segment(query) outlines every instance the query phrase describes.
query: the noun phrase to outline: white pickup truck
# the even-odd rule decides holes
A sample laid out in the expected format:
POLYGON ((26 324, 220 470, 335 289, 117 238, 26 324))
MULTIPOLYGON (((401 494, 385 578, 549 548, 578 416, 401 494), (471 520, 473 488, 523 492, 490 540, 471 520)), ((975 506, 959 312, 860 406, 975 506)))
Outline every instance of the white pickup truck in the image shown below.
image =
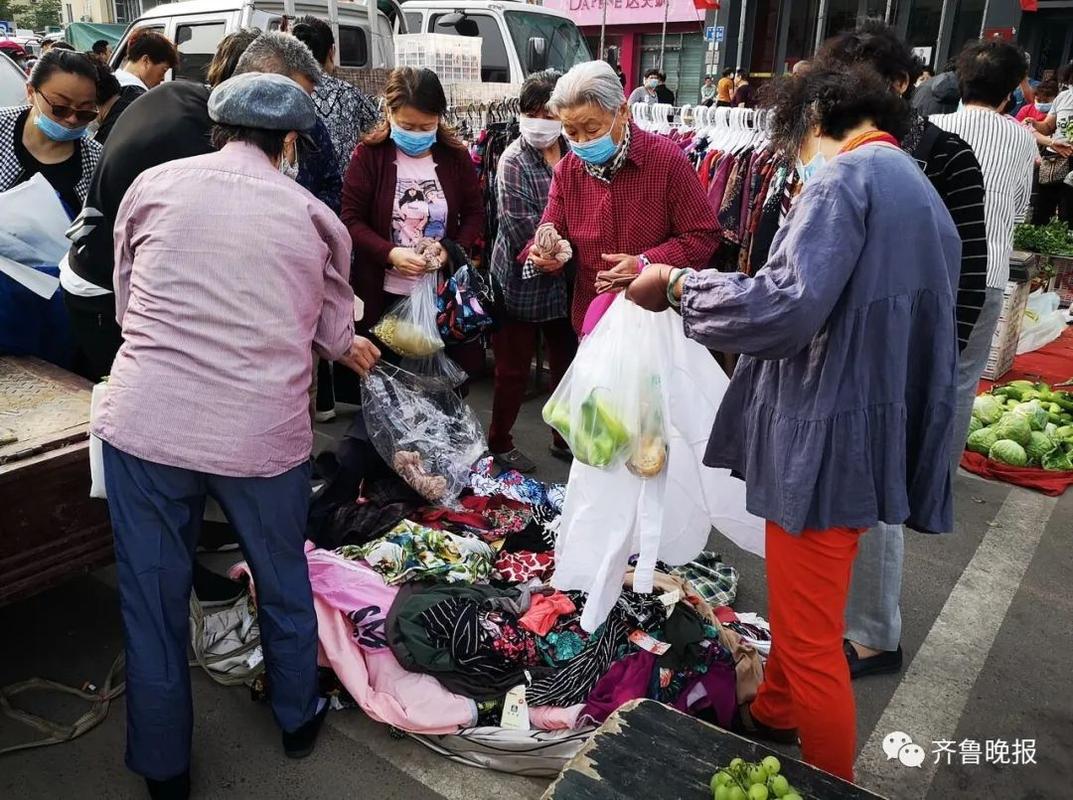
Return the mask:
POLYGON ((482 82, 520 84, 530 73, 549 67, 565 70, 592 57, 579 30, 567 14, 522 2, 481 0, 459 3, 448 0, 410 0, 401 5, 392 0, 389 14, 364 0, 236 0, 187 0, 157 5, 132 22, 114 51, 112 66, 119 67, 124 60, 127 41, 134 30, 146 28, 159 31, 176 43, 182 60, 174 77, 202 81, 206 68, 223 36, 244 28, 279 30, 285 14, 317 16, 337 26, 337 62, 342 67, 392 67, 394 59, 393 34, 398 33, 436 33, 480 37, 482 44, 482 82))

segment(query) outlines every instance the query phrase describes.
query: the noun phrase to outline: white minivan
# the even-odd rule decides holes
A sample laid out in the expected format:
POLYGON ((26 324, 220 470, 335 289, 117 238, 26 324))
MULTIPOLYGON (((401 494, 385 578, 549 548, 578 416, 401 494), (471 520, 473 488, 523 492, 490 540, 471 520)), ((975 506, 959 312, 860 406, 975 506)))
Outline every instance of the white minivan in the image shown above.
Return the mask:
MULTIPOLYGON (((376 14, 376 29, 371 36, 366 0, 338 0, 338 36, 337 59, 339 66, 360 68, 392 66, 394 61, 393 33, 435 33, 479 37, 482 41, 482 82, 519 84, 530 74, 550 66, 565 71, 575 64, 592 59, 584 39, 574 22, 565 13, 513 0, 494 1, 486 0, 406 0, 402 5, 390 0, 391 17, 378 7, 376 14)), ((243 28, 280 29, 285 11, 283 0, 188 0, 157 5, 136 19, 124 34, 113 55, 112 66, 117 69, 125 59, 126 43, 133 30, 146 28, 159 31, 176 43, 182 60, 174 77, 201 81, 222 37, 243 28)), ((297 16, 309 14, 329 21, 327 0, 295 0, 293 13, 297 16)))
MULTIPOLYGON (((126 45, 132 32, 142 29, 157 30, 175 42, 180 55, 180 65, 172 78, 204 81, 205 72, 221 40, 227 35, 245 28, 255 28, 265 31, 280 29, 285 11, 283 0, 186 0, 182 2, 163 3, 148 10, 131 24, 116 47, 111 64, 116 69, 125 61, 126 45)), ((340 67, 391 67, 394 59, 393 23, 383 11, 376 11, 376 30, 371 37, 366 1, 338 0, 338 36, 337 59, 340 67)), ((310 15, 328 20, 328 6, 326 0, 296 0, 293 6, 295 16, 310 15)))

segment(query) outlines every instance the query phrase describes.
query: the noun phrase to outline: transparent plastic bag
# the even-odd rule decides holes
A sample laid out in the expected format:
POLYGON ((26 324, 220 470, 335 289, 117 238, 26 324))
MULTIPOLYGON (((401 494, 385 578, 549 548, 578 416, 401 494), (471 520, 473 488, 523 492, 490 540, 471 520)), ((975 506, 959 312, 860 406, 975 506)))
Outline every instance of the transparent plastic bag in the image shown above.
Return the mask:
POLYGON ((487 448, 481 425, 472 409, 448 387, 444 381, 422 377, 382 362, 362 382, 362 408, 369 437, 380 456, 417 492, 432 503, 451 504, 469 486, 471 468, 487 448))
POLYGON ((652 478, 658 476, 666 467, 668 452, 668 442, 665 424, 664 397, 661 377, 654 374, 640 386, 640 393, 638 412, 638 433, 626 463, 627 469, 633 474, 642 478, 652 478))
POLYGON ((434 381, 441 381, 452 390, 459 387, 468 380, 469 376, 460 366, 447 355, 446 350, 442 350, 431 356, 423 358, 403 358, 399 364, 402 369, 424 378, 434 381))
POLYGON ((654 363, 639 350, 645 340, 638 337, 639 326, 643 326, 645 311, 620 296, 593 332, 582 341, 575 360, 543 409, 544 421, 560 433, 570 447, 575 459, 586 465, 603 469, 616 466, 638 446, 641 423, 641 396, 646 385, 652 380, 654 363))
POLYGON ((418 279, 410 296, 402 299, 386 312, 371 331, 385 345, 403 358, 427 358, 444 349, 444 345, 437 324, 437 297, 438 277, 436 272, 428 272, 418 279))

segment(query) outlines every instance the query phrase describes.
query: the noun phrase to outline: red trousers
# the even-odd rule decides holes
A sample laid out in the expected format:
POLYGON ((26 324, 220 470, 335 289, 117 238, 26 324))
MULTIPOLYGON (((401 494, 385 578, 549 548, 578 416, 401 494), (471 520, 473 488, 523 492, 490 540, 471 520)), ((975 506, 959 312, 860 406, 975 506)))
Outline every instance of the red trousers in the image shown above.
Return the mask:
POLYGON ((766 529, 766 562, 772 647, 759 693, 750 710, 756 719, 774 728, 798 728, 804 761, 844 779, 852 780, 856 740, 856 713, 847 660, 843 651, 844 614, 860 530, 845 528, 808 530, 794 537, 769 520, 766 529))
MULTIPOLYGON (((577 337, 568 318, 541 323, 507 321, 492 337, 495 366, 494 393, 492 415, 488 439, 491 453, 506 453, 514 448, 511 431, 519 413, 529 379, 531 363, 534 355, 538 330, 542 335, 549 362, 553 388, 558 385, 569 366, 577 350, 577 337)), ((555 441, 561 445, 561 439, 555 433, 555 441)))

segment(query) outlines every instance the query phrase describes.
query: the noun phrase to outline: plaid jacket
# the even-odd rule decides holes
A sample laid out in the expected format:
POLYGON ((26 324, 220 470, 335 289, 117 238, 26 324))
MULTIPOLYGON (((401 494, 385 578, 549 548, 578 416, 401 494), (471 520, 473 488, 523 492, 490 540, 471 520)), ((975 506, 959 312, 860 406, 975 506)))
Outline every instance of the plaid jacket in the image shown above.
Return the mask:
MULTIPOLYGON (((0 192, 9 190, 27 178, 24 169, 17 158, 15 148, 15 135, 18 118, 30 107, 20 106, 18 107, 0 108, 0 192)), ((81 139, 77 144, 81 157, 81 176, 74 189, 83 204, 87 195, 91 178, 99 160, 102 148, 100 144, 90 139, 81 139)))
MULTIPOLYGON (((501 157, 496 180, 498 215, 498 230, 490 261, 492 275, 502 291, 506 312, 517 321, 542 322, 568 317, 568 292, 565 273, 543 274, 530 278, 522 277, 523 265, 518 262, 518 255, 532 238, 547 204, 553 172, 541 153, 520 138, 509 145, 501 157)), ((567 153, 566 143, 561 142, 562 152, 567 153)))

